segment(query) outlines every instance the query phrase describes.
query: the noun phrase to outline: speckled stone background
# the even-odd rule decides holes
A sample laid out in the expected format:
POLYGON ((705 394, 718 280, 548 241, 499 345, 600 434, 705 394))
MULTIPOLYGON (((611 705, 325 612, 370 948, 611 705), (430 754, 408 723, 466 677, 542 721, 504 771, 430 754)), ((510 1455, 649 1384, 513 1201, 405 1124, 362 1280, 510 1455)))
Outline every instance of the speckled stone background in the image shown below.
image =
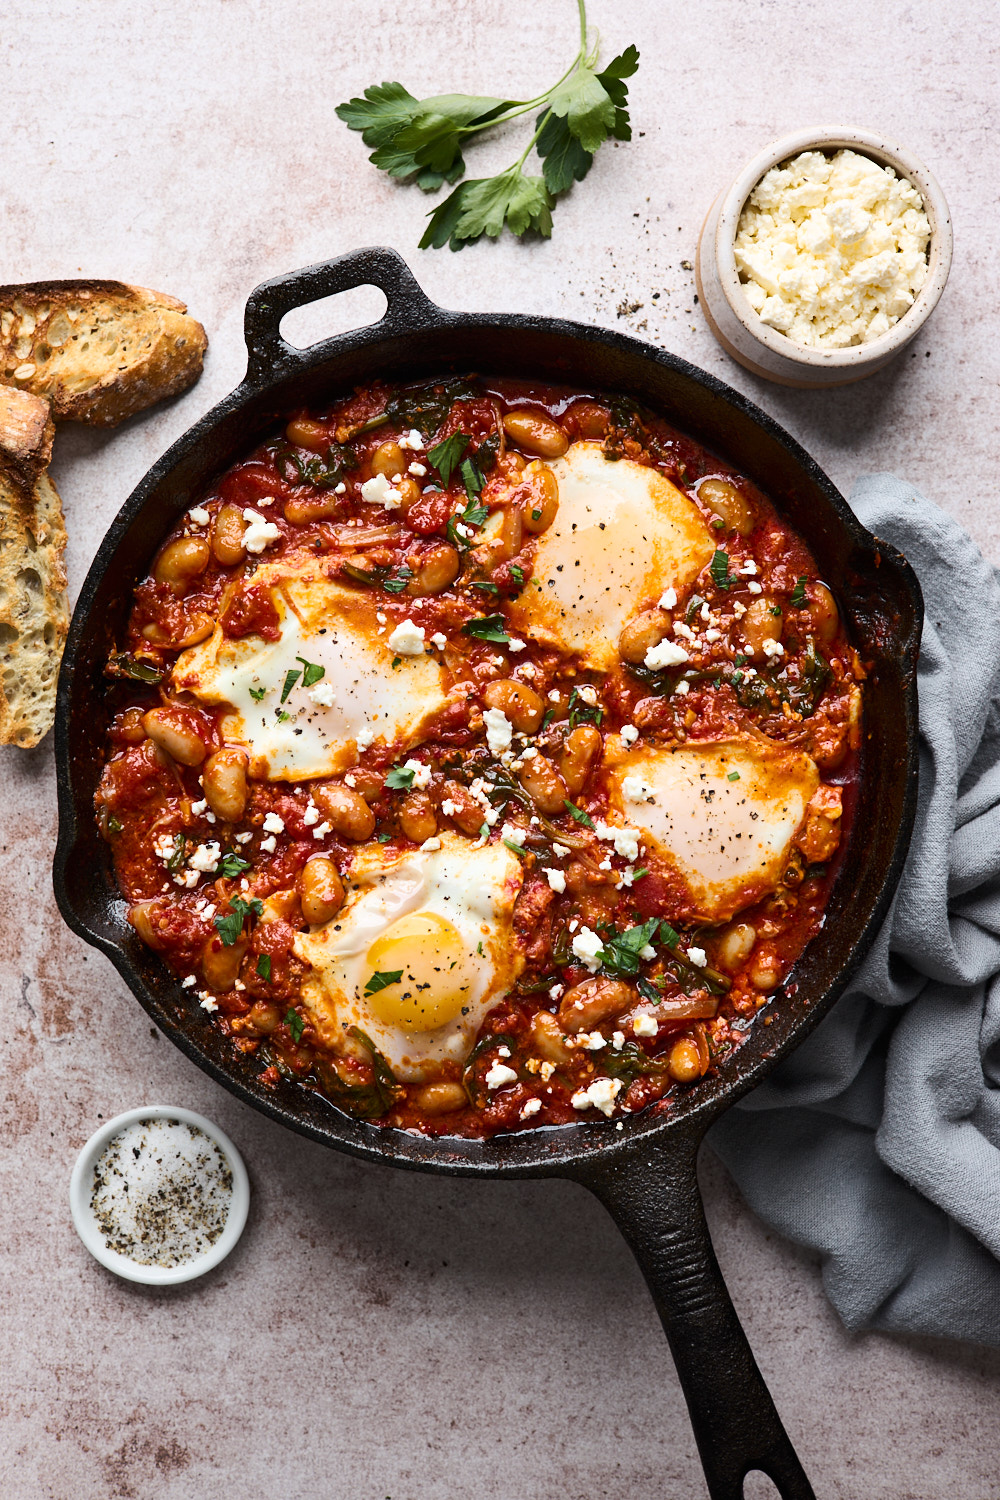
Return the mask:
MULTIPOLYGON (((105 527, 152 461, 243 374, 242 304, 259 280, 367 243, 399 247, 431 297, 450 307, 559 313, 639 333, 731 381, 784 423, 847 489, 860 471, 893 468, 948 508, 999 561, 997 338, 998 31, 993 0, 783 0, 591 1, 609 56, 634 40, 643 60, 632 89, 635 141, 602 151, 588 180, 560 206, 551 243, 482 245, 459 254, 416 250, 427 201, 377 175, 332 108, 369 82, 398 77, 417 95, 452 88, 532 97, 563 69, 576 42, 572 0, 434 0, 403 7, 371 0, 49 0, 6 0, 1 28, 0 281, 83 275, 118 277, 183 296, 213 341, 203 381, 180 400, 110 432, 61 431, 54 464, 70 527, 69 574, 74 598, 105 527), (819 122, 862 125, 903 141, 939 175, 955 216, 956 260, 943 302, 915 348, 865 384, 820 395, 758 383, 718 351, 695 305, 690 260, 711 197, 772 136, 819 122)), ((595 1500, 688 1500, 706 1493, 678 1385, 642 1279, 602 1209, 574 1185, 445 1182, 356 1164, 288 1134, 234 1101, 156 1034, 109 964, 62 927, 49 887, 55 828, 52 746, 0 751, 2 979, 0 1353, 0 1493, 8 1500, 385 1500, 595 1500), (188 1105, 217 1119, 243 1150, 255 1188, 249 1230, 228 1263, 188 1289, 150 1291, 120 1283, 88 1257, 70 1226, 66 1188, 76 1151, 104 1117, 150 1100, 188 1105)), ((702 1174, 719 1255, 761 1366, 820 1496, 846 1500, 972 1500, 1000 1495, 996 1425, 1000 1355, 973 1347, 845 1334, 823 1298, 815 1265, 754 1221, 711 1159, 702 1174)), ((313 309, 285 327, 302 342, 378 315, 382 298, 369 289, 313 309)), ((475 149, 473 176, 516 155, 506 137, 475 149)))

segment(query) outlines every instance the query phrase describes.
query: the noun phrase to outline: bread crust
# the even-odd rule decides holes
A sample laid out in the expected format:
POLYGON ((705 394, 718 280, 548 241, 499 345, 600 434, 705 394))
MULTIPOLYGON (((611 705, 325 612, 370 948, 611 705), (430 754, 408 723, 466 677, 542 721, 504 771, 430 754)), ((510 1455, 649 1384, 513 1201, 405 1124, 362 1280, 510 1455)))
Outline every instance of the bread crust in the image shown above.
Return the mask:
POLYGON ((0 286, 0 381, 49 400, 55 420, 72 420, 111 428, 135 413, 190 386, 200 375, 208 339, 203 326, 187 314, 186 304, 169 295, 115 281, 71 280, 0 286))
POLYGON ((26 391, 0 388, 0 742, 31 748, 37 745, 53 723, 57 674, 68 627, 65 563, 66 532, 59 495, 47 472, 54 429, 47 400, 26 391))

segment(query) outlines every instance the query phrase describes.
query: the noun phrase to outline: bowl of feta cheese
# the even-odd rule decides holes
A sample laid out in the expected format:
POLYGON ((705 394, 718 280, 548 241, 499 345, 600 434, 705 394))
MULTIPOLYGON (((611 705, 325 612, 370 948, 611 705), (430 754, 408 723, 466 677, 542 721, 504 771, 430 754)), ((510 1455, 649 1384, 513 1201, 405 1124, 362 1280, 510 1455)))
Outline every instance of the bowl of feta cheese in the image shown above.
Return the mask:
POLYGON ((916 336, 940 299, 952 262, 952 220, 941 188, 925 166, 901 147, 869 132, 840 127, 804 130, 777 140, 752 159, 710 209, 699 240, 696 271, 700 305, 715 336, 731 356, 753 372, 778 383, 801 387, 835 386, 859 380, 879 370, 916 336))

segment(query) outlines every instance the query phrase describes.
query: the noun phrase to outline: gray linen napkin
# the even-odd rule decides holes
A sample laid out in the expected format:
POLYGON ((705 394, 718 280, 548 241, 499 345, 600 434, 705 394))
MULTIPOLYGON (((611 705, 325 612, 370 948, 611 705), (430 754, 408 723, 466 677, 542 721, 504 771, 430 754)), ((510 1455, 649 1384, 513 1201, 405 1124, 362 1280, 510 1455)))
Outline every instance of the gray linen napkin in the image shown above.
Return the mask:
POLYGON ((918 811, 909 857, 888 919, 851 987, 816 1031, 758 1088, 717 1123, 708 1138, 757 1215, 788 1237, 820 1253, 825 1290, 847 1327, 941 1335, 1000 1345, 1000 858, 1000 576, 958 524, 904 481, 881 473, 859 479, 849 501, 865 526, 903 551, 919 576, 927 606, 918 676, 921 730, 918 811))

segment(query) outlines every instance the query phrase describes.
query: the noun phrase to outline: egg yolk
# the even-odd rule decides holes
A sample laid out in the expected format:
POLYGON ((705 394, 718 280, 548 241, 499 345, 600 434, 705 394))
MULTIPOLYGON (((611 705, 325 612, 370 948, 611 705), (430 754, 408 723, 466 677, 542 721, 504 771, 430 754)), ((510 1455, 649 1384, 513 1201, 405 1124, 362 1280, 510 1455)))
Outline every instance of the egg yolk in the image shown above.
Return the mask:
POLYGON ((367 956, 373 974, 400 973, 400 978, 365 996, 374 1015, 385 1024, 417 1032, 432 1031, 454 1019, 470 1001, 471 979, 468 955, 460 931, 447 919, 435 913, 415 912, 394 921, 370 948, 367 956))

